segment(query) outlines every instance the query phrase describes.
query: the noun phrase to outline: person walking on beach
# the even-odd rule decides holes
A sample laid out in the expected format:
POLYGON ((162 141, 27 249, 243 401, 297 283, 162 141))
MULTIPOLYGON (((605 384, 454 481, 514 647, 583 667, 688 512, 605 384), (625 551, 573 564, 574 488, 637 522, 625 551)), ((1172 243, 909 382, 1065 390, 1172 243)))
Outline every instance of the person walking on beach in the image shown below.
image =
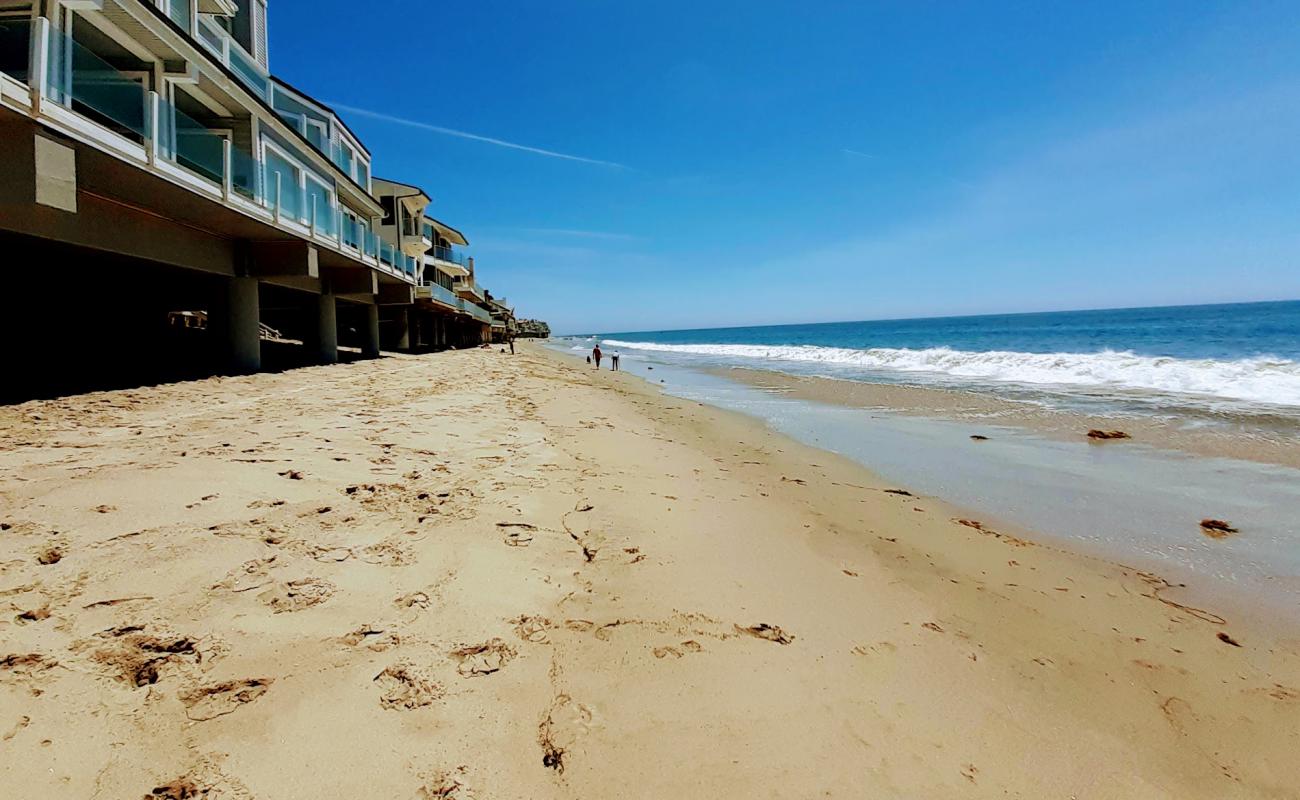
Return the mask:
POLYGON ((592 355, 594 359, 596 369, 599 370, 602 357, 602 352, 598 343, 593 349, 592 355))
POLYGON ((620 357, 620 353, 616 350, 611 356, 611 371, 619 371, 620 357))
POLYGON ((512 334, 507 336, 511 355, 515 354, 515 338, 512 334))

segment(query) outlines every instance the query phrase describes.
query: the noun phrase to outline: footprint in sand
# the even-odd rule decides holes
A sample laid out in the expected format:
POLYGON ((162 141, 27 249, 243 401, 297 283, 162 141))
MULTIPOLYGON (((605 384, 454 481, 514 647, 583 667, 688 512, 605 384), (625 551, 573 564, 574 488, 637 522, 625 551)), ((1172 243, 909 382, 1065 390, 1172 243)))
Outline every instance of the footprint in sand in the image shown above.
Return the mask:
POLYGON ((538 740, 542 750, 542 765, 563 774, 565 769, 567 756, 580 738, 588 733, 593 726, 594 715, 591 709, 585 705, 577 702, 565 693, 556 696, 538 727, 538 740))
POLYGON ((49 618, 52 613, 48 603, 40 607, 24 611, 15 616, 14 620, 15 624, 22 625, 43 621, 49 618))
POLYGON ((312 577, 277 584, 258 596, 261 601, 272 608, 275 614, 300 611, 326 602, 335 591, 334 585, 328 581, 312 577))
POLYGON ((399 662, 390 666, 374 677, 373 681, 381 689, 380 704, 383 708, 391 710, 411 710, 430 705, 445 694, 442 686, 426 677, 423 673, 407 662, 399 662))
POLYGON ((517 656, 517 651, 498 637, 479 644, 460 647, 450 652, 451 658, 457 662, 457 672, 464 677, 473 677, 489 675, 499 671, 511 660, 517 656))
POLYGON ((375 565, 395 567, 413 565, 417 560, 411 547, 398 536, 390 536, 361 550, 360 558, 364 562, 375 565))
POLYGON ((181 777, 155 787, 143 796, 144 800, 237 800, 244 800, 252 797, 247 788, 239 781, 225 774, 219 769, 215 758, 208 757, 181 777))
POLYGON ((551 620, 543 617, 522 615, 509 621, 515 625, 515 633, 522 640, 537 644, 544 644, 550 641, 548 631, 552 626, 551 620))
POLYGON ((429 594, 423 591, 416 591, 397 598, 394 602, 399 608, 410 608, 424 610, 430 607, 431 601, 429 594))
POLYGON ((180 698, 186 707, 186 714, 189 719, 196 721, 207 721, 232 713, 243 705, 253 702, 263 695, 272 684, 273 679, 259 678, 224 682, 213 686, 199 688, 183 693, 180 698))
POLYGON ((773 626, 766 623, 744 627, 737 625, 733 626, 737 632, 757 638, 783 645, 788 645, 794 640, 795 636, 787 633, 777 626, 773 626))
POLYGON ((503 536, 503 540, 506 545, 513 547, 527 547, 533 541, 533 534, 527 530, 507 530, 503 536))
POLYGON ((58 666, 58 661, 38 653, 14 653, 0 656, 0 683, 9 682, 27 685, 33 695, 43 694, 41 675, 58 666))
POLYGON ((396 633, 386 630, 378 625, 363 625, 339 638, 343 643, 353 647, 364 644, 367 648, 375 652, 382 652, 402 644, 402 638, 396 633))
POLYGON ((441 771, 436 773, 424 780, 418 791, 418 800, 473 800, 477 796, 464 785, 466 768, 462 766, 453 772, 441 771))
POLYGON ((198 664, 205 659, 199 641, 191 637, 167 633, 151 634, 141 625, 128 625, 100 632, 95 638, 74 645, 74 649, 93 647, 92 660, 106 668, 111 676, 133 687, 143 687, 157 683, 167 672, 198 664))
POLYGON ((662 659, 666 657, 681 658, 687 653, 693 652, 697 653, 703 650, 702 644, 694 640, 687 640, 676 645, 662 646, 654 648, 652 652, 655 658, 662 659))
POLYGON ((267 558, 251 560, 230 571, 223 580, 213 585, 212 588, 221 588, 237 593, 247 591, 271 584, 274 580, 270 573, 277 565, 277 556, 271 556, 267 558))

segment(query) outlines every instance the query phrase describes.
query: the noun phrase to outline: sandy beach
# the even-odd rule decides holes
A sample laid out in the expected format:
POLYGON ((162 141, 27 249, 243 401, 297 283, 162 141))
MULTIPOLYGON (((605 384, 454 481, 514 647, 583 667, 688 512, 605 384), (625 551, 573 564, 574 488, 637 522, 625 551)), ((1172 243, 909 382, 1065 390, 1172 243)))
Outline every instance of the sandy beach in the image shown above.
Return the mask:
POLYGON ((86 395, 0 407, 0 792, 11 798, 690 798, 1300 798, 1300 633, 1265 630, 1200 602, 1155 574, 1067 552, 1027 532, 999 530, 839 457, 794 442, 747 418, 665 395, 635 376, 603 372, 531 344, 512 357, 493 350, 459 351, 86 395))

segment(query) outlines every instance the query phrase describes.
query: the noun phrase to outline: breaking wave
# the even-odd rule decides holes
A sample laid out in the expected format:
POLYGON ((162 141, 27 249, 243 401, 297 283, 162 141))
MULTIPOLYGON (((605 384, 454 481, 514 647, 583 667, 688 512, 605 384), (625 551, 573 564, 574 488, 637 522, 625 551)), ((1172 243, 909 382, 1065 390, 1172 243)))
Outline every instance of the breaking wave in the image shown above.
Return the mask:
POLYGON ((603 345, 645 351, 688 354, 736 359, 823 364, 885 372, 928 373, 964 379, 1047 386, 1153 391, 1165 393, 1188 394, 1271 405, 1300 407, 1300 362, 1264 356, 1234 360, 1192 359, 1139 355, 1132 352, 1103 351, 1096 353, 1032 353, 1001 351, 970 352, 946 348, 906 349, 879 348, 859 349, 813 346, 775 346, 732 344, 666 344, 608 339, 603 345))

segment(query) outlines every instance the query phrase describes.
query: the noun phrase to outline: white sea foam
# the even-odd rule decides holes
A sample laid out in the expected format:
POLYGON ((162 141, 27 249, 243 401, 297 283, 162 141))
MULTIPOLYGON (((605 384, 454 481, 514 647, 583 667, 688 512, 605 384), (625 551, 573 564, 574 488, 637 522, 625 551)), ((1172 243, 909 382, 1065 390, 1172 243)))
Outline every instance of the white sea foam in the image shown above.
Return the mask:
POLYGON ((1280 358, 1260 357, 1235 360, 1185 359, 1139 355, 1131 352, 1065 353, 1044 354, 1002 351, 970 352, 945 348, 911 349, 874 348, 858 349, 811 346, 775 346, 732 344, 666 344, 605 339, 604 345, 647 351, 711 356, 729 360, 756 360, 815 363, 886 372, 927 373, 962 379, 1046 386, 1150 391, 1192 395, 1281 406, 1300 407, 1300 362, 1280 358))

